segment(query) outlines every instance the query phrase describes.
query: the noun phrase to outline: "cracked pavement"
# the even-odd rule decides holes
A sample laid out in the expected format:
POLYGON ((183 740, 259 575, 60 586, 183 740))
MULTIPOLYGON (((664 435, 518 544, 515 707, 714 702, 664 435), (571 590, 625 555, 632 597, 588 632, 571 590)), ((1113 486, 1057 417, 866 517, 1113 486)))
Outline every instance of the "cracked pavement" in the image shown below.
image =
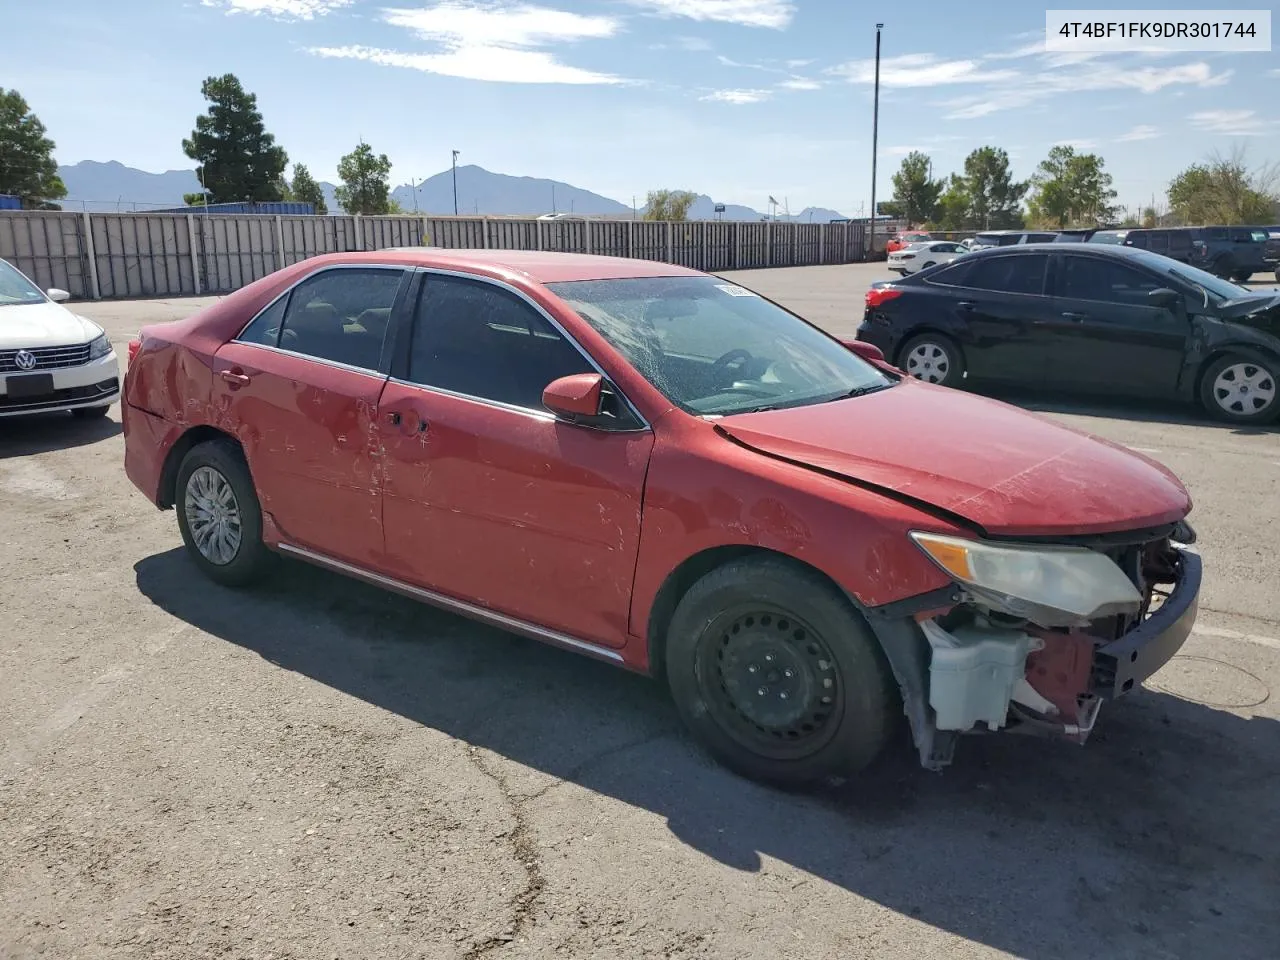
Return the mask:
MULTIPOLYGON (((123 477, 118 411, 104 424, 43 417, 0 427, 0 958, 606 958, 1081 958, 1273 958, 1280 917, 1280 713, 1271 685, 1279 681, 1280 431, 1233 431, 1172 407, 1054 403, 1032 396, 1011 398, 1144 451, 1170 465, 1190 486, 1207 574, 1199 627, 1189 646, 1139 695, 1106 707, 1085 749, 1012 736, 966 740, 953 767, 940 776, 919 771, 905 742, 862 781, 811 794, 787 794, 743 782, 714 765, 686 738, 662 689, 641 677, 469 622, 322 571, 282 560, 272 580, 253 592, 230 592, 201 579, 182 552, 173 514, 154 511, 123 477)), ((737 278, 839 332, 853 331, 874 265, 757 272, 737 278)), ((76 304, 106 326, 119 351, 141 323, 183 316, 205 300, 76 304)))

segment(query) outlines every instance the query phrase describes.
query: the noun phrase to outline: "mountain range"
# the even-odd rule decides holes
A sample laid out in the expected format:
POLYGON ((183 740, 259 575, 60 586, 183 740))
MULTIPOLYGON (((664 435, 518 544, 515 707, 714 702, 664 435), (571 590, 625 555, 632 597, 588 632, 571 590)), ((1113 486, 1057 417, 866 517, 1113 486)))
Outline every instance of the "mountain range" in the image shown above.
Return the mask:
MULTIPOLYGON (((498 215, 537 216, 553 212, 616 217, 641 214, 645 211, 564 182, 496 173, 472 164, 457 167, 457 213, 464 215, 498 215)), ((154 174, 116 162, 83 161, 57 168, 69 194, 60 202, 64 209, 94 212, 137 211, 183 205, 183 194, 199 192, 200 186, 194 170, 173 170, 154 174)), ((447 170, 419 182, 397 186, 390 195, 407 212, 451 215, 454 211, 453 171, 447 170)), ((722 215, 715 212, 716 203, 709 195, 699 195, 689 212, 689 219, 764 220, 763 213, 742 205, 726 204, 722 215)), ((843 218, 842 214, 826 208, 808 208, 790 217, 780 214, 777 219, 818 223, 843 218)), ((334 184, 322 181, 320 185, 330 211, 338 211, 334 184)))

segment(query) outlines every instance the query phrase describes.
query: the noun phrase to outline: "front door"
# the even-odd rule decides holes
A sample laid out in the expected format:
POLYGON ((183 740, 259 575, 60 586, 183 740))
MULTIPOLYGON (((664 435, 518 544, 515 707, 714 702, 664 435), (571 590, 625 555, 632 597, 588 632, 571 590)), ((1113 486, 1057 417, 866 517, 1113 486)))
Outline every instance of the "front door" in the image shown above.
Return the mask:
POLYGON ((389 353, 384 357, 384 339, 398 295, 408 276, 402 268, 340 266, 326 269, 306 279, 259 314, 239 336, 216 352, 213 397, 218 419, 234 427, 243 446, 263 507, 287 541, 364 566, 376 564, 383 549, 380 476, 375 468, 377 404, 388 377, 389 353))
MULTIPOLYGON (((1047 347, 1039 324, 1048 314, 1050 307, 1044 294, 1048 254, 1012 253, 1008 255, 986 257, 966 263, 963 259, 957 262, 956 296, 950 302, 958 321, 967 331, 966 361, 969 375, 975 379, 1031 384, 1037 384, 1048 361, 1047 347)), ((948 282, 940 273, 938 282, 948 282)))
POLYGON ((619 648, 625 641, 639 537, 644 480, 653 439, 651 431, 620 406, 621 430, 601 430, 559 422, 541 405, 542 389, 555 378, 594 370, 577 348, 531 303, 510 290, 483 280, 427 273, 414 319, 408 354, 381 398, 380 413, 388 574, 419 586, 590 642, 619 648))
POLYGON ((1106 258, 1074 253, 1060 255, 1055 274, 1055 314, 1045 325, 1055 362, 1048 369, 1045 382, 1065 388, 1155 397, 1173 396, 1183 365, 1190 327, 1185 315, 1149 302, 1149 292, 1166 286, 1155 273, 1106 258))

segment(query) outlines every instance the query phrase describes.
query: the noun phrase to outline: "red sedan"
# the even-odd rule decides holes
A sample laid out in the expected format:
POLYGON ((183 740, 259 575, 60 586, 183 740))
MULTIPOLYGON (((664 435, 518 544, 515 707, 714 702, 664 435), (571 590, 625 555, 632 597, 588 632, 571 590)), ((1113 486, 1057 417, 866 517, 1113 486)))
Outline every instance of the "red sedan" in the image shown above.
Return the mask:
POLYGON ((905 715, 924 765, 947 765, 961 733, 1012 728, 1083 741, 1104 702, 1139 685, 1178 651, 1194 624, 1201 568, 1185 518, 1192 505, 1179 480, 1154 461, 1001 403, 916 381, 884 363, 873 347, 842 343, 776 304, 726 280, 655 262, 549 253, 415 249, 321 256, 282 270, 179 322, 146 327, 131 347, 123 401, 127 475, 161 509, 173 508, 194 565, 221 585, 246 585, 266 575, 276 553, 302 559, 501 627, 664 678, 686 723, 712 753, 743 775, 789 784, 854 773, 872 761, 905 715))
POLYGON ((894 253, 914 244, 928 242, 933 238, 928 232, 920 231, 907 231, 895 235, 886 242, 886 253, 894 253))

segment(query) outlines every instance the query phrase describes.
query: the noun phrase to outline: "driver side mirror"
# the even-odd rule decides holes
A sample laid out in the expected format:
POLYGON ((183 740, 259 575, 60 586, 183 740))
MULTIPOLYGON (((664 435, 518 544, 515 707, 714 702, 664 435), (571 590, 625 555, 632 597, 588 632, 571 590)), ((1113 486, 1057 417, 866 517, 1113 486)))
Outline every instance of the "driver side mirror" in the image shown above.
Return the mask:
POLYGON ((50 300, 57 302, 62 302, 70 299, 71 295, 68 291, 55 287, 51 287, 45 291, 50 300))
POLYGON ((1174 310, 1183 302, 1182 296, 1175 290, 1168 288, 1158 288, 1148 292, 1148 301, 1151 306, 1165 309, 1174 310))
POLYGON ((885 363, 886 359, 881 349, 874 345, 863 341, 855 340, 846 340, 842 342, 849 350, 868 362, 877 363, 885 363))
POLYGON ((562 377, 553 381, 543 390, 542 403, 553 413, 571 422, 600 416, 602 412, 603 377, 598 373, 584 373, 562 377))

